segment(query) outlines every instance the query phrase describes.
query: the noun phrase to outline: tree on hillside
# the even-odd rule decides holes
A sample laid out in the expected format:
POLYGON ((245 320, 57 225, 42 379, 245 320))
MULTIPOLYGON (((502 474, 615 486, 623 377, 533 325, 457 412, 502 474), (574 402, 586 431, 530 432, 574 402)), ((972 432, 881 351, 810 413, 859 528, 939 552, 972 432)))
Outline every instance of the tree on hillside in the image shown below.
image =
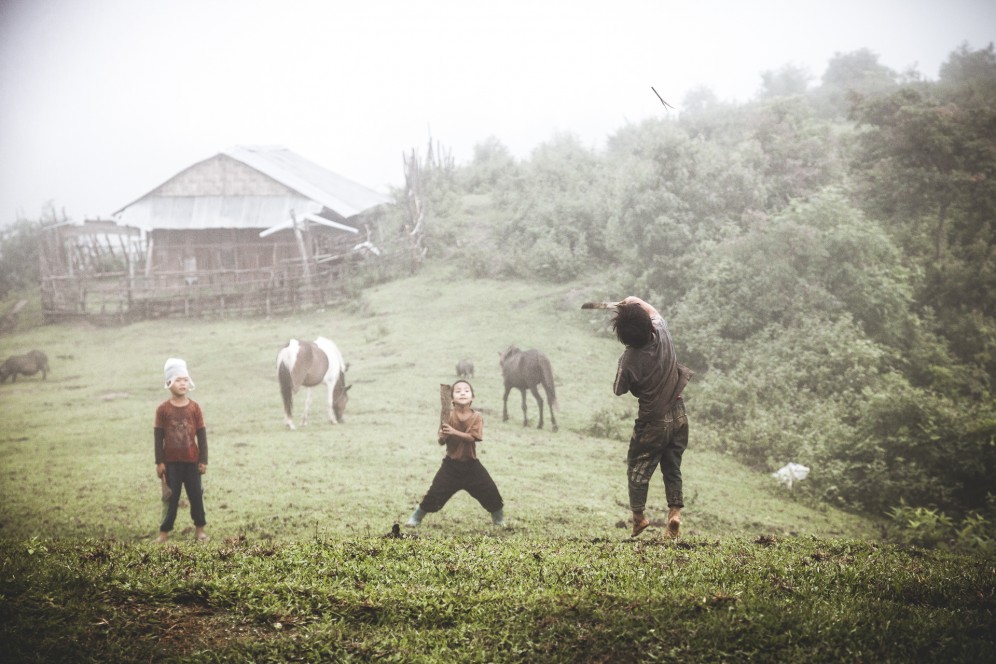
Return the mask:
POLYGON ((821 79, 822 85, 837 88, 841 90, 852 90, 864 94, 886 91, 895 87, 896 75, 894 71, 879 62, 879 55, 866 48, 847 53, 836 52, 829 62, 821 79))
POLYGON ((689 91, 684 97, 682 106, 683 112, 699 113, 713 109, 720 105, 716 94, 709 88, 703 86, 699 86, 689 91))
POLYGON ((740 234, 757 219, 765 205, 766 192, 758 166, 763 158, 755 142, 730 145, 688 134, 684 124, 663 120, 652 120, 623 128, 609 139, 606 154, 613 189, 609 244, 616 261, 627 266, 642 292, 659 294, 662 301, 672 302, 680 299, 691 286, 692 267, 701 254, 716 243, 740 234))
POLYGON ((407 262, 410 273, 414 274, 421 266, 438 234, 436 220, 449 214, 458 203, 457 168, 451 150, 444 148, 439 141, 430 137, 424 158, 416 149, 402 155, 405 184, 404 188, 395 192, 396 205, 395 211, 387 213, 386 218, 393 224, 397 224, 397 236, 390 238, 389 242, 397 243, 392 249, 407 255, 407 262))
POLYGON ((505 221, 495 231, 495 240, 506 255, 507 269, 514 274, 558 281, 574 278, 588 269, 609 259, 605 235, 610 202, 602 193, 605 177, 602 160, 592 151, 584 147, 574 134, 561 134, 536 148, 528 161, 518 171, 516 177, 503 180, 496 189, 494 197, 505 221))
POLYGON ((961 46, 941 65, 938 86, 942 91, 942 95, 962 105, 970 107, 989 107, 996 98, 996 76, 993 71, 996 66, 996 51, 992 42, 986 48, 973 51, 966 43, 961 46))
POLYGON ((40 275, 39 251, 41 232, 43 228, 69 221, 64 211, 56 211, 51 203, 43 208, 40 218, 36 220, 20 218, 13 224, 0 229, 0 298, 6 297, 11 291, 39 286, 40 275))
POLYGON ((832 127, 817 117, 808 103, 801 97, 773 100, 756 106, 750 126, 753 130, 753 138, 758 142, 763 154, 762 168, 768 194, 766 209, 772 213, 797 198, 804 198, 838 180, 845 167, 838 139, 832 127))
POLYGON ((996 375, 996 213, 996 59, 991 46, 981 53, 955 52, 943 69, 945 75, 940 84, 929 88, 907 86, 887 96, 858 99, 851 116, 864 127, 852 168, 857 197, 870 215, 881 220, 926 277, 916 297, 925 310, 934 312, 941 330, 960 359, 983 370, 979 378, 996 375))
POLYGON ((711 365, 727 371, 742 360, 740 345, 771 327, 795 327, 807 320, 835 321, 844 318, 855 323, 868 339, 904 351, 914 327, 908 271, 902 266, 902 256, 885 233, 855 210, 838 191, 828 189, 812 200, 790 208, 747 233, 721 243, 699 261, 692 277, 695 285, 676 310, 689 329, 682 336, 690 351, 711 365))
POLYGON ((470 163, 460 171, 460 179, 467 192, 474 193, 480 193, 493 191, 503 179, 515 177, 517 169, 517 162, 509 149, 496 136, 490 136, 484 141, 475 145, 470 163))
POLYGON ((812 76, 806 69, 789 63, 776 71, 769 70, 761 73, 762 83, 760 94, 761 99, 771 99, 775 98, 801 95, 805 94, 812 76))
POLYGON ((842 120, 846 118, 851 99, 855 94, 867 97, 885 94, 896 89, 898 77, 896 73, 879 62, 879 56, 867 48, 848 53, 836 53, 829 63, 821 79, 821 85, 814 93, 813 102, 824 116, 842 120))

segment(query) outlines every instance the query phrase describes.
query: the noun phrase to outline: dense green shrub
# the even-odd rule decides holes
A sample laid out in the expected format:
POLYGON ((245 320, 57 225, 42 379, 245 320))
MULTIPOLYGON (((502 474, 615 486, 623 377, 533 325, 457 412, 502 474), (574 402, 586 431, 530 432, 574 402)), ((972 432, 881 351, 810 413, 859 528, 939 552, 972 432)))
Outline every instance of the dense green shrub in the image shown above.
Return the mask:
MULTIPOLYGON (((996 523, 979 512, 971 512, 957 522, 942 511, 932 508, 911 506, 903 502, 889 510, 888 515, 891 521, 886 531, 890 538, 904 543, 927 547, 936 547, 990 555, 996 552, 996 523)), ((989 502, 992 506, 995 497, 990 493, 989 502)))

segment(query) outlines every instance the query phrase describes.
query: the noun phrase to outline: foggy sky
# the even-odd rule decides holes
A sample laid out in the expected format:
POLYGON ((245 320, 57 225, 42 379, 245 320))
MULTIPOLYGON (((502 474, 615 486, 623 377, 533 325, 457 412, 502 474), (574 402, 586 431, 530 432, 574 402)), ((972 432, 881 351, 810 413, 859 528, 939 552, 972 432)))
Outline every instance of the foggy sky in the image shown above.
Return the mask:
POLYGON ((189 166, 234 145, 281 145, 331 170, 381 191, 403 182, 401 152, 424 148, 430 134, 464 164, 475 145, 493 134, 522 159, 557 132, 571 131, 594 149, 626 123, 680 112, 684 94, 698 86, 708 87, 723 101, 747 102, 759 92, 762 72, 792 65, 807 69, 816 85, 832 55, 870 48, 883 64, 901 73, 911 67, 933 81, 943 60, 964 41, 977 50, 996 40, 996 3, 983 0, 852 0, 721 2, 709 0, 524 1, 436 0, 0 0, 0 225, 22 216, 36 220, 48 200, 72 219, 106 217, 189 166), (650 89, 652 85, 677 111, 666 111, 650 89))

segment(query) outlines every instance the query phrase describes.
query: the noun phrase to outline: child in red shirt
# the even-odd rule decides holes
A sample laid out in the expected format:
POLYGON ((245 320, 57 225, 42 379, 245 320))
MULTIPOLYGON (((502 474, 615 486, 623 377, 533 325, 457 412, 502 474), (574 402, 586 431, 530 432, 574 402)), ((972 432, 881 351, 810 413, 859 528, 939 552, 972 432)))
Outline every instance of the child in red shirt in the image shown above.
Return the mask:
POLYGON ((158 542, 165 542, 173 528, 178 509, 181 486, 185 487, 190 506, 190 513, 195 526, 196 541, 207 541, 205 530, 206 521, 200 475, 206 473, 208 458, 206 431, 202 410, 196 402, 188 398, 187 393, 195 387, 189 375, 185 361, 177 358, 169 358, 164 365, 165 387, 171 391, 171 397, 156 409, 154 428, 154 444, 156 472, 160 478, 165 477, 171 493, 165 518, 160 525, 158 542))

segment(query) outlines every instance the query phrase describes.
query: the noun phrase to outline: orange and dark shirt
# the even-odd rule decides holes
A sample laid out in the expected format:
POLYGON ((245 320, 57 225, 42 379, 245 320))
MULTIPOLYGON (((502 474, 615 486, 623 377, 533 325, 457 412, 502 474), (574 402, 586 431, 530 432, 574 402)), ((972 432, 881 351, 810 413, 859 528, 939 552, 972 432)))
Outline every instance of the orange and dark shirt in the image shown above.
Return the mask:
POLYGON ((476 443, 483 440, 483 418, 481 414, 473 410, 463 416, 455 410, 451 410, 447 423, 452 427, 459 431, 470 434, 474 439, 469 442, 455 436, 444 436, 440 438, 440 443, 445 443, 447 448, 446 456, 452 460, 463 461, 477 459, 476 448, 476 443))

